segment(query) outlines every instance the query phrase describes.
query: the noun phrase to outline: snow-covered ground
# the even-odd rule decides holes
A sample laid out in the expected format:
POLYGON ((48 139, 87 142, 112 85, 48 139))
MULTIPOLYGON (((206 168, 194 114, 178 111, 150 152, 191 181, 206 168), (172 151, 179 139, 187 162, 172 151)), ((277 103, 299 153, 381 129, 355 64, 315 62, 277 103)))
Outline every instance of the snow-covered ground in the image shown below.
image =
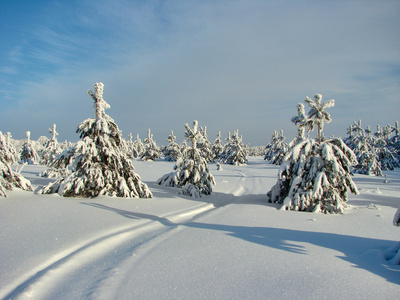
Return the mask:
MULTIPOLYGON (((153 199, 129 199, 102 197, 91 199, 64 198, 57 195, 39 195, 17 189, 8 192, 8 198, 0 198, 0 299, 318 299, 398 299, 400 292, 400 266, 393 265, 385 259, 386 250, 400 241, 400 229, 392 225, 393 216, 400 205, 400 170, 386 173, 391 183, 384 183, 384 178, 357 175, 353 178, 361 192, 358 196, 350 195, 350 207, 344 215, 327 215, 278 210, 279 206, 266 203, 266 192, 275 184, 278 167, 266 164, 261 158, 250 158, 249 164, 244 166, 223 165, 223 170, 217 172, 215 164, 210 164, 210 170, 217 182, 212 195, 196 199, 177 194, 178 189, 158 186, 154 182, 164 174, 172 171, 174 163, 161 161, 151 162, 134 161, 135 170, 149 186, 154 195, 153 199)), ((50 181, 36 175, 46 167, 26 166, 22 172, 36 188, 50 181)))

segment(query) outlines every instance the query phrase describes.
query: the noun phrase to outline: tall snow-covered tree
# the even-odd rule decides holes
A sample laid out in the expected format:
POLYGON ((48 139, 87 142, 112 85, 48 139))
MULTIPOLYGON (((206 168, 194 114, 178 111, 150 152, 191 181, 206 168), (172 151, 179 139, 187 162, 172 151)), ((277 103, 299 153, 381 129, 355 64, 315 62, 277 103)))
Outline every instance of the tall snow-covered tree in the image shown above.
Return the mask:
POLYGON ((21 174, 12 170, 11 165, 16 163, 16 161, 14 153, 10 152, 7 143, 7 138, 3 136, 2 132, 0 130, 0 196, 7 197, 6 190, 11 190, 15 187, 20 188, 24 190, 30 191, 32 190, 32 186, 29 180, 25 179, 21 174))
POLYGON ((26 132, 27 139, 25 143, 22 146, 20 153, 20 160, 22 163, 35 164, 39 163, 40 158, 36 150, 35 150, 33 141, 30 140, 30 134, 31 136, 30 130, 26 132))
POLYGON ((176 137, 171 129, 171 134, 165 139, 168 141, 168 145, 166 147, 164 151, 164 156, 166 161, 177 161, 177 160, 182 154, 180 150, 180 146, 175 142, 176 138, 176 137))
POLYGON ((213 176, 209 171, 207 162, 197 147, 197 142, 201 134, 198 130, 198 122, 194 121, 192 130, 186 122, 185 127, 186 131, 184 136, 192 143, 184 151, 182 156, 177 161, 174 167, 174 171, 161 177, 157 182, 160 185, 182 188, 180 193, 194 197, 199 197, 202 195, 210 195, 212 192, 212 185, 215 185, 215 180, 213 176))
POLYGON ((156 143, 153 139, 153 133, 152 135, 150 129, 148 129, 148 137, 144 139, 144 151, 141 157, 141 160, 144 161, 154 161, 159 158, 161 154, 159 148, 156 143))
POLYGON ((137 197, 146 198, 153 197, 146 184, 140 180, 140 176, 135 173, 131 160, 126 156, 126 152, 122 150, 122 143, 124 143, 121 132, 114 120, 105 113, 105 110, 111 106, 103 99, 103 83, 95 83, 93 93, 90 89, 88 93, 94 101, 95 115, 95 119, 87 119, 78 126, 77 133, 79 133, 81 139, 74 147, 63 153, 55 160, 53 164, 58 166, 67 165, 71 162, 72 173, 65 177, 43 187, 39 192, 44 194, 57 193, 67 197, 95 197, 101 195, 107 195, 121 197, 137 197))
MULTIPOLYGON (((334 138, 322 141, 307 138, 303 140, 292 148, 285 157, 278 173, 278 181, 267 194, 268 201, 281 204, 283 209, 331 213, 343 213, 348 197, 348 191, 358 194, 357 188, 351 177, 351 166, 357 162, 355 155, 349 147, 339 138, 334 138)), ((330 100, 330 104, 324 107, 320 110, 320 114, 314 114, 316 105, 313 102, 310 106, 312 111, 308 115, 313 117, 313 124, 319 124, 319 129, 323 127, 323 123, 326 118, 327 114, 323 109, 333 106, 335 100, 330 100)), ((314 126, 307 125, 307 131, 313 130, 314 126)), ((322 99, 319 95, 316 99, 322 99)), ((321 136, 321 132, 319 132, 319 139, 321 136)))

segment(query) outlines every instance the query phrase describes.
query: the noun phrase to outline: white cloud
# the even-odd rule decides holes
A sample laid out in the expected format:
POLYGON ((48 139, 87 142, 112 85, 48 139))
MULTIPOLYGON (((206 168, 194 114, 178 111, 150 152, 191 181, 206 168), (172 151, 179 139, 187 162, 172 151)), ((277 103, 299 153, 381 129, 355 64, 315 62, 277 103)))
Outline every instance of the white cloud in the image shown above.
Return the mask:
MULTIPOLYGON (((398 46, 399 21, 396 12, 400 6, 393 1, 382 4, 366 1, 362 3, 350 1, 289 3, 277 1, 149 1, 143 2, 121 1, 87 2, 83 7, 91 11, 72 10, 78 23, 69 24, 62 30, 58 27, 40 27, 35 36, 47 47, 38 47, 32 55, 57 68, 49 75, 41 74, 43 80, 24 86, 25 97, 20 99, 18 114, 25 117, 22 122, 8 120, 15 128, 33 126, 44 134, 54 121, 53 112, 69 131, 65 136, 69 139, 78 138, 73 132, 79 122, 92 115, 92 106, 86 92, 97 80, 105 83, 105 98, 111 105, 109 112, 126 135, 130 132, 145 135, 149 127, 161 144, 172 128, 179 139, 183 139, 184 123, 199 119, 200 125, 208 127, 209 139, 213 140, 218 130, 225 134, 238 128, 245 140, 255 144, 267 143, 273 130, 284 129, 288 136, 294 135, 296 130, 289 120, 295 114, 297 103, 317 92, 323 94, 325 99, 336 98, 336 106, 330 111, 334 121, 325 127, 327 134, 344 135, 346 127, 359 118, 371 118, 371 122, 394 122, 398 114, 399 72, 384 71, 399 59, 398 46), (27 117, 36 107, 40 107, 33 118, 27 117), (396 108, 384 110, 383 102, 396 108), (85 31, 72 33, 74 26, 85 31), (381 76, 373 77, 378 71, 381 76)), ((63 128, 57 124, 61 137, 63 128)))

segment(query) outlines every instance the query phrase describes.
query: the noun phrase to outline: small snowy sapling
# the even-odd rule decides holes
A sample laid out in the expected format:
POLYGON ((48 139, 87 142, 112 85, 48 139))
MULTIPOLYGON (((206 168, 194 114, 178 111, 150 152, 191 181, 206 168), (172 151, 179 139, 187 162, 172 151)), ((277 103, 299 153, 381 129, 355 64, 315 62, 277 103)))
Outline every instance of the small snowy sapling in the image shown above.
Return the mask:
POLYGON ((175 172, 172 172, 161 177, 157 182, 160 185, 182 188, 180 193, 194 197, 199 197, 203 195, 210 195, 212 192, 212 185, 215 185, 215 180, 213 176, 209 171, 206 159, 202 156, 200 151, 197 147, 197 141, 201 134, 198 130, 198 122, 194 121, 192 130, 187 123, 185 126, 186 130, 185 137, 192 143, 183 152, 181 157, 177 161, 174 167, 175 172))

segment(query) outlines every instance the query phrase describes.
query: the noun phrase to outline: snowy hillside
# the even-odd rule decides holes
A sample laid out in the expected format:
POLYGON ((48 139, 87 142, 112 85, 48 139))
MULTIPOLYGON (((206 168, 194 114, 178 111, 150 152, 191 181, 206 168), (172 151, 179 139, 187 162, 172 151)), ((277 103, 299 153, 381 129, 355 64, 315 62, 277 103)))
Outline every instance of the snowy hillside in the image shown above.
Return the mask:
MULTIPOLYGON (((7 192, 8 198, 0 197, 0 299, 320 299, 398 299, 400 291, 400 266, 391 264, 389 248, 400 242, 400 229, 392 225, 393 216, 400 205, 400 170, 384 171, 391 183, 384 183, 384 177, 357 175, 353 178, 360 192, 358 196, 349 193, 350 206, 342 216, 279 210, 279 205, 266 203, 266 194, 276 182, 278 166, 268 164, 261 158, 249 157, 248 166, 223 165, 223 170, 217 171, 215 164, 208 164, 216 182, 211 196, 192 198, 178 194, 179 189, 157 185, 156 180, 173 169, 174 162, 160 161, 132 161, 142 181, 147 184, 153 195, 151 199, 129 199, 101 196, 93 199, 81 198, 65 198, 56 194, 40 195, 18 189, 7 192)), ((34 190, 54 180, 36 176, 47 167, 28 164, 21 173, 31 181, 34 190)))

